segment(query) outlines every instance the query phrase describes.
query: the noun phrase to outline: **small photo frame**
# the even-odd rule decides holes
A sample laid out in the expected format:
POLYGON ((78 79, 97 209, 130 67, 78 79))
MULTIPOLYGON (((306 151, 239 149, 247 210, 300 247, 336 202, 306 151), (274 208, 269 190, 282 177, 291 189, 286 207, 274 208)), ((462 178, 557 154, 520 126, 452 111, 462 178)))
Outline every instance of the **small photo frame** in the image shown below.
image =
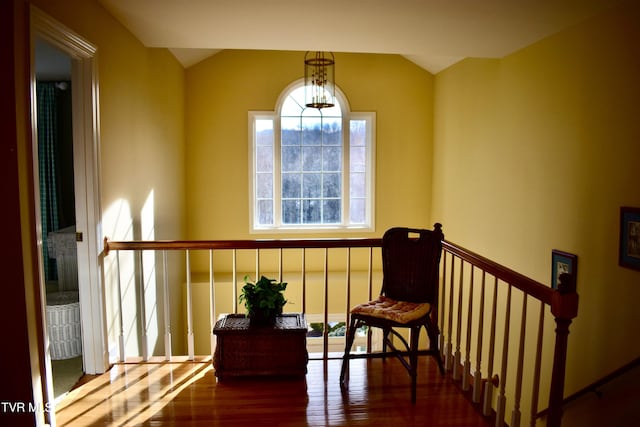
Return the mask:
POLYGON ((572 280, 571 287, 575 290, 577 270, 577 257, 576 255, 554 249, 552 252, 552 272, 551 283, 553 289, 558 289, 558 285, 560 284, 560 275, 564 273, 571 274, 572 280))
POLYGON ((620 228, 619 251, 619 265, 625 267, 637 270, 640 270, 640 208, 626 207, 621 207, 620 212, 620 228))

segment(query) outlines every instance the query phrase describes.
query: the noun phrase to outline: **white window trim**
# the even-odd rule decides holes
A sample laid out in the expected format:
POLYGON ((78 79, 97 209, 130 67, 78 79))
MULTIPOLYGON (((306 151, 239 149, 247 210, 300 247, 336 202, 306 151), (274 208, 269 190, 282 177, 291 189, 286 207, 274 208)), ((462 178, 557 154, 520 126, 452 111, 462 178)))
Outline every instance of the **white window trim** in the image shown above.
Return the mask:
POLYGON ((281 224, 281 207, 275 192, 280 192, 280 173, 275 171, 280 171, 280 145, 279 141, 280 129, 280 121, 279 116, 282 105, 291 91, 304 84, 304 80, 300 79, 292 83, 283 90, 278 100, 274 111, 248 111, 248 156, 249 191, 248 195, 250 234, 283 233, 302 233, 349 232, 359 231, 364 232, 375 230, 375 161, 376 112, 351 112, 346 98, 340 89, 336 86, 336 97, 342 109, 344 147, 343 152, 343 175, 342 196, 343 204, 341 224, 299 224, 289 225, 281 224), (255 197, 256 184, 255 179, 256 158, 255 141, 255 122, 262 119, 273 120, 274 143, 274 180, 273 184, 274 200, 273 212, 275 225, 271 226, 256 226, 255 197), (349 178, 349 147, 345 144, 349 144, 350 120, 365 120, 367 124, 367 165, 366 182, 368 201, 365 214, 368 221, 363 224, 348 224, 350 199, 348 182, 349 178))

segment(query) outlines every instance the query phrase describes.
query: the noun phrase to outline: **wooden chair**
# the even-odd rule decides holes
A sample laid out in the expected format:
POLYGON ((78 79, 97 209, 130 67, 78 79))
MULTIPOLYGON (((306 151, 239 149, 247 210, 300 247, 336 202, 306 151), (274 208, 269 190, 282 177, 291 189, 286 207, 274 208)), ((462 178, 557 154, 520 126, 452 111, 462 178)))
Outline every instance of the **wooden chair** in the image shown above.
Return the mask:
POLYGON ((384 232, 382 245, 383 279, 381 294, 377 299, 352 308, 340 377, 341 385, 346 387, 350 359, 358 357, 384 357, 388 355, 395 355, 407 369, 412 381, 411 401, 416 402, 417 365, 419 336, 422 326, 426 329, 429 340, 429 349, 425 352, 436 359, 441 374, 445 375, 438 345, 437 309, 439 276, 439 265, 441 256, 443 235, 440 224, 436 223, 433 230, 414 229, 397 227, 384 232), (357 329, 365 325, 382 329, 383 333, 383 353, 351 354, 351 349, 357 329), (408 328, 410 332, 410 343, 398 332, 395 328, 408 328), (397 348, 389 335, 394 335, 404 347, 397 348), (388 353, 387 346, 393 350, 388 353))

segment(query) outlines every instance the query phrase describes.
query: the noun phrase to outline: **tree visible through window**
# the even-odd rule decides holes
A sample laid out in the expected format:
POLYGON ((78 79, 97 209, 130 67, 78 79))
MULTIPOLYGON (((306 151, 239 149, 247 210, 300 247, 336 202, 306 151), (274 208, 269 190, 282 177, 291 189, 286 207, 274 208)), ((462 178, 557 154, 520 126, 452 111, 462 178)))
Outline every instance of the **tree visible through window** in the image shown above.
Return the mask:
POLYGON ((284 229, 363 228, 372 228, 372 205, 373 135, 374 113, 350 114, 344 102, 337 102, 334 107, 321 109, 306 108, 304 104, 304 86, 298 85, 284 94, 284 99, 278 112, 272 113, 250 113, 250 124, 252 128, 251 149, 253 154, 252 211, 252 230, 284 229))

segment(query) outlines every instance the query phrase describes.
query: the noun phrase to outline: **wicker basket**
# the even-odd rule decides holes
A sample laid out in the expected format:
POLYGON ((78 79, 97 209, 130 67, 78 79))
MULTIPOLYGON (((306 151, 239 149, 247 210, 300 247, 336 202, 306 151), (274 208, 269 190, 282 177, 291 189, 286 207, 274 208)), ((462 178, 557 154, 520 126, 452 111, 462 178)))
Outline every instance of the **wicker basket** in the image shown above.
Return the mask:
POLYGON ((213 362, 216 377, 221 380, 226 378, 246 376, 281 376, 304 377, 307 372, 308 354, 306 348, 306 341, 307 325, 303 314, 284 314, 277 317, 274 325, 255 325, 242 315, 232 315, 226 316, 217 322, 214 329, 217 341, 213 362))
POLYGON ((82 355, 82 346, 79 303, 78 300, 78 292, 56 292, 47 295, 46 318, 49 335, 51 359, 55 360, 68 359, 82 355))

